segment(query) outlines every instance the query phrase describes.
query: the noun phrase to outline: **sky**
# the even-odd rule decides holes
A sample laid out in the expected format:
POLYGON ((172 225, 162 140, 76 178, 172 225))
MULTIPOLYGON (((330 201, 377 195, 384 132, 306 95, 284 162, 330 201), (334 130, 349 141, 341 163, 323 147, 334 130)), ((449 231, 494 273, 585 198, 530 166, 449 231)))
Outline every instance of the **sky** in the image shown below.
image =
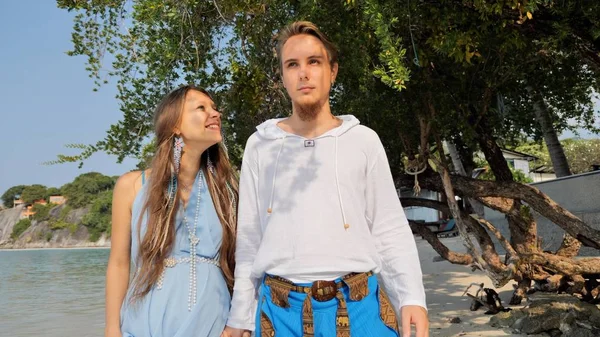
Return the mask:
POLYGON ((74 143, 92 144, 103 138, 110 125, 118 121, 122 117, 116 97, 116 87, 114 79, 97 92, 93 91, 94 85, 85 68, 85 57, 70 57, 65 53, 72 48, 71 35, 74 14, 57 8, 55 1, 48 0, 42 1, 32 0, 4 1, 0 3, 0 195, 14 185, 42 184, 50 187, 59 187, 83 173, 94 171, 109 175, 120 175, 134 168, 136 161, 131 158, 118 165, 116 157, 103 154, 94 154, 80 170, 76 163, 52 165, 42 165, 44 161, 54 160, 58 154, 78 154, 77 150, 65 148, 65 144, 74 143))
MULTIPOLYGON (((74 14, 57 8, 55 1, 20 0, 16 1, 1 0, 0 8, 0 195, 9 188, 16 185, 42 184, 51 187, 59 187, 71 181, 77 176, 86 172, 95 171, 107 175, 120 175, 134 168, 136 161, 130 158, 118 165, 116 157, 98 153, 85 162, 83 168, 79 169, 77 163, 42 165, 46 161, 54 160, 58 154, 78 154, 76 150, 65 148, 66 144, 75 143, 92 144, 103 138, 110 125, 118 121, 122 116, 115 96, 117 92, 114 79, 97 92, 93 92, 94 85, 85 68, 85 57, 69 57, 66 52, 72 48, 71 35, 74 14)), ((599 137, 583 131, 580 135, 584 138, 599 137)), ((565 133, 561 138, 571 137, 572 133, 565 133)))

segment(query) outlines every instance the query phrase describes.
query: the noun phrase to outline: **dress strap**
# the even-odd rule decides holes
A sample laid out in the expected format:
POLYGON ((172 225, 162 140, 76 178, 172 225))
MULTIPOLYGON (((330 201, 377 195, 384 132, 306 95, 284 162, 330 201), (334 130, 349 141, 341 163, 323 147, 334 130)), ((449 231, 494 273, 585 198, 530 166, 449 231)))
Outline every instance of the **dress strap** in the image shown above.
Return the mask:
POLYGON ((141 174, 142 183, 142 187, 145 183, 145 170, 143 170, 141 174))

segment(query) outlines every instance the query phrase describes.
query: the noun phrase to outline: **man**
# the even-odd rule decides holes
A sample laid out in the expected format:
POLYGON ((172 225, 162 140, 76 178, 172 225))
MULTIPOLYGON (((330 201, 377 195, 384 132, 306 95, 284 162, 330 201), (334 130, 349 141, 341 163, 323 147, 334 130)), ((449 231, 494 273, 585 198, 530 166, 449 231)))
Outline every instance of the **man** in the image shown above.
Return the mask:
POLYGON ((418 337, 428 336, 428 323, 421 269, 415 242, 395 189, 385 151, 376 133, 358 122, 353 116, 333 116, 330 109, 329 94, 338 70, 337 49, 316 26, 309 22, 294 22, 279 33, 277 49, 283 82, 292 102, 292 114, 289 118, 269 120, 260 125, 247 142, 241 171, 236 260, 235 283, 230 315, 224 335, 239 336, 242 331, 255 331, 257 336, 353 336, 399 336, 397 314, 401 319, 403 336, 409 336, 411 323, 415 325, 418 337))

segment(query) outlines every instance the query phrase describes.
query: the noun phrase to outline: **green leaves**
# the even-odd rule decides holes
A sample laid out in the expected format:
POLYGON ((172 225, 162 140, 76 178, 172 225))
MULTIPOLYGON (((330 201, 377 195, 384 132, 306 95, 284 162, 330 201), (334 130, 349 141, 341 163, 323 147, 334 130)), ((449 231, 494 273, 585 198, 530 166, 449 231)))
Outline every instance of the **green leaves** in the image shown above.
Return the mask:
POLYGON ((239 165, 246 140, 255 130, 255 126, 269 118, 288 116, 291 105, 279 77, 278 63, 274 56, 274 33, 293 20, 313 20, 340 48, 340 70, 330 97, 332 109, 336 114, 351 113, 380 134, 395 172, 402 172, 402 156, 416 153, 430 139, 421 133, 420 118, 430 121, 429 128, 443 138, 459 142, 472 151, 477 148, 478 125, 485 119, 497 139, 505 143, 525 137, 539 137, 540 129, 532 116, 532 100, 526 89, 527 82, 544 84, 537 88, 554 113, 556 131, 568 128, 566 121, 575 119, 583 127, 593 127, 594 112, 590 110, 590 88, 598 88, 600 17, 600 2, 536 0, 483 0, 427 2, 374 0, 298 1, 269 0, 169 1, 150 0, 77 2, 61 0, 58 6, 78 13, 74 23, 72 55, 87 56, 89 73, 99 87, 107 80, 116 82, 122 117, 112 125, 103 139, 94 144, 70 144, 78 153, 74 155, 62 155, 48 163, 82 162, 98 150, 116 155, 119 161, 127 157, 139 158, 139 168, 148 167, 152 153, 152 119, 154 106, 165 93, 182 83, 193 83, 209 88, 223 114, 224 133, 232 161, 239 165))
POLYGON ((92 204, 89 212, 83 217, 82 224, 89 228, 90 234, 90 241, 97 241, 101 234, 105 233, 110 237, 111 229, 112 194, 112 191, 105 191, 98 194, 92 204))
POLYGON ((18 239, 31 225, 31 220, 26 218, 18 221, 14 226, 11 234, 11 238, 14 240, 18 239))
POLYGON ((37 184, 33 184, 35 185, 28 186, 24 188, 21 194, 21 198, 26 204, 31 204, 35 201, 39 200, 43 200, 47 198, 47 187, 43 185, 37 184))
POLYGON ((80 208, 87 205, 97 198, 100 193, 107 191, 111 191, 114 186, 114 180, 110 177, 94 172, 86 173, 79 176, 72 182, 65 185, 61 188, 63 194, 67 199, 67 204, 74 208, 80 208))
POLYGON ((409 79, 410 72, 404 64, 406 50, 402 47, 401 38, 394 36, 390 29, 395 24, 399 22, 396 17, 390 19, 386 19, 382 10, 376 0, 366 0, 363 11, 381 46, 381 51, 378 55, 382 65, 376 67, 373 74, 382 80, 382 82, 390 87, 400 91, 406 88, 406 83, 409 79))
POLYGON ((20 196, 22 192, 26 187, 26 185, 18 185, 10 188, 6 191, 4 192, 0 198, 1 199, 4 206, 8 208, 13 207, 13 203, 16 198, 20 196))

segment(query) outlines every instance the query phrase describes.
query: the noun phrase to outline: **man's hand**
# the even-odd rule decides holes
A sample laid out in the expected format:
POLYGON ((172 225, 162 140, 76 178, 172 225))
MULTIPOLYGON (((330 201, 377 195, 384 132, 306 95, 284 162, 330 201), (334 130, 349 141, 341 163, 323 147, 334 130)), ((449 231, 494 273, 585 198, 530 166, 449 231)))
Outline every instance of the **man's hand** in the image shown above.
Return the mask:
POLYGON ((416 337, 429 337, 429 324, 428 317, 426 309, 420 306, 416 305, 408 305, 401 307, 402 333, 402 337, 407 337, 411 336, 411 325, 415 324, 416 332, 416 337))
POLYGON ((251 336, 251 332, 247 330, 237 329, 226 326, 224 330, 221 335, 221 337, 249 337, 251 336))

